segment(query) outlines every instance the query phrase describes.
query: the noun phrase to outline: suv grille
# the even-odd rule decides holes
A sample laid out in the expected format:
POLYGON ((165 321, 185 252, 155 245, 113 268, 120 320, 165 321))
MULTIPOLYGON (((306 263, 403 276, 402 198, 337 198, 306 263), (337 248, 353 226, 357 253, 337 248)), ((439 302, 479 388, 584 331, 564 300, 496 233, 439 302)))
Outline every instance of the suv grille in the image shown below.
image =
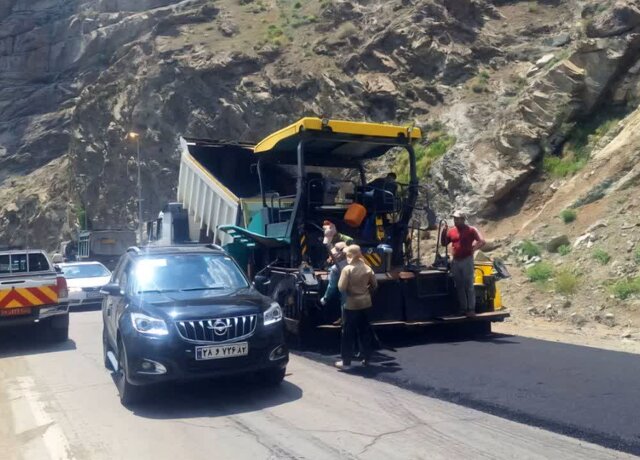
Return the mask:
POLYGON ((221 343, 230 341, 243 339, 253 335, 257 324, 257 314, 225 318, 219 318, 184 321, 176 321, 176 327, 181 337, 188 342, 203 343, 221 343))

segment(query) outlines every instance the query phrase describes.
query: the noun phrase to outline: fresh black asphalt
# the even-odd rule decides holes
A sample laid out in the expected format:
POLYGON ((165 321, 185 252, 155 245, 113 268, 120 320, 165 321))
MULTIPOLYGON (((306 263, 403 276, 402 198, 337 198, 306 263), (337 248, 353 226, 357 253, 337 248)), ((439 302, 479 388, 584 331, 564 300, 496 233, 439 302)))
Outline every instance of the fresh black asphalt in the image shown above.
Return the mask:
MULTIPOLYGON (((349 372, 390 383, 424 394, 500 416, 599 444, 607 447, 640 455, 640 356, 631 354, 512 336, 498 335, 466 340, 458 333, 448 337, 426 338, 428 332, 393 331, 380 336, 382 341, 389 348, 377 351, 370 368, 355 367, 349 372)), ((297 351, 304 356, 330 364, 338 357, 337 343, 338 334, 325 334, 321 342, 333 344, 321 349, 297 351)))

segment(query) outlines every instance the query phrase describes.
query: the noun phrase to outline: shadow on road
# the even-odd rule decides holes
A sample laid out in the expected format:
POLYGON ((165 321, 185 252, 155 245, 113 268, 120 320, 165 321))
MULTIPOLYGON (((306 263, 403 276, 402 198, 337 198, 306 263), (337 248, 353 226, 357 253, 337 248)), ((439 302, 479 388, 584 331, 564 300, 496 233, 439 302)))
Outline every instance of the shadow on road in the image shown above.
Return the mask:
POLYGON ((204 417, 219 417, 254 412, 284 404, 300 399, 303 394, 302 389, 286 380, 279 387, 268 387, 248 377, 242 380, 235 379, 211 380, 151 387, 144 400, 131 408, 135 415, 152 419, 174 419, 204 417))
POLYGON ((0 339, 0 358, 8 358, 18 356, 25 356, 37 354, 76 350, 76 344, 72 339, 65 342, 53 342, 49 340, 43 328, 31 326, 22 326, 14 328, 1 330, 0 339))

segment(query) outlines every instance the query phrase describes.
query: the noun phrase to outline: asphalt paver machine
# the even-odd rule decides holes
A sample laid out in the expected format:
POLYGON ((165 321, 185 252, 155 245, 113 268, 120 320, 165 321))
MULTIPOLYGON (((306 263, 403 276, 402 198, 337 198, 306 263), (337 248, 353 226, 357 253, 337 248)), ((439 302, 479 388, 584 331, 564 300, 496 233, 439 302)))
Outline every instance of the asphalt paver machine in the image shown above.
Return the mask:
MULTIPOLYGON (((471 321, 459 315, 453 282, 446 264, 422 265, 412 257, 411 223, 416 210, 419 188, 413 144, 421 139, 421 130, 415 127, 314 118, 305 118, 270 135, 256 145, 195 139, 181 139, 183 149, 178 194, 182 214, 188 214, 191 240, 220 244, 244 267, 258 290, 281 303, 289 331, 302 336, 313 333, 314 328, 334 328, 341 312, 338 298, 323 306, 319 301, 326 288, 330 262, 328 249, 323 243, 323 225, 328 221, 334 224, 339 234, 346 235, 361 247, 366 261, 376 274, 380 286, 373 296, 372 322, 376 325, 422 325, 471 321), (407 156, 409 183, 401 184, 376 173, 385 154, 392 161, 402 154, 407 156)), ((477 317, 471 320, 488 326, 509 316, 502 305, 492 261, 476 262, 477 317)))

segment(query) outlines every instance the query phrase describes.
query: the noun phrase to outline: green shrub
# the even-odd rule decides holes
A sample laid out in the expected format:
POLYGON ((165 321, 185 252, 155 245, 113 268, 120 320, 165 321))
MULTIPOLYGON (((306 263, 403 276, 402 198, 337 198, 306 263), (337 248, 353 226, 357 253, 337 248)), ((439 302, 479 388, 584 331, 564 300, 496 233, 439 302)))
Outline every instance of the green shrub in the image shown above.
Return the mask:
POLYGON ((587 122, 576 124, 567 132, 567 140, 564 145, 560 156, 545 156, 543 159, 543 169, 548 173, 555 177, 565 177, 573 175, 585 166, 589 158, 592 149, 604 136, 620 122, 619 114, 615 114, 603 112, 587 122))
POLYGON ((543 282, 549 280, 553 275, 554 271, 552 265, 547 262, 540 262, 526 269, 526 275, 529 280, 533 282, 543 282))
POLYGON ((302 6, 303 5, 299 2, 297 2, 292 6, 296 9, 300 9, 302 6))
POLYGON ((524 256, 525 255, 530 258, 541 255, 542 251, 540 247, 535 243, 531 241, 527 240, 523 240, 520 246, 520 250, 524 256))
MULTIPOLYGON (((418 178, 421 179, 427 175, 434 161, 443 156, 456 142, 456 138, 442 131, 436 131, 429 134, 429 143, 426 145, 416 145, 414 148, 416 159, 416 166, 418 178)), ((397 158, 394 170, 398 177, 398 183, 409 183, 409 160, 408 155, 401 153, 397 158)))
POLYGON ((634 259, 637 264, 640 264, 640 246, 637 246, 634 253, 634 259))
POLYGON ((554 278, 554 288, 557 293, 565 295, 569 295, 574 294, 577 290, 579 283, 578 276, 568 269, 562 269, 557 272, 554 278))
POLYGON ((555 177, 562 178, 573 175, 584 167, 588 159, 578 158, 571 156, 567 157, 545 156, 543 159, 543 169, 548 173, 555 177))
POLYGON ((571 253, 572 248, 571 245, 563 245, 558 247, 558 252, 561 256, 565 256, 571 253))
POLYGON ((278 26, 272 24, 268 26, 268 29, 267 33, 268 39, 272 41, 284 35, 284 31, 278 26))
POLYGON ((605 251, 601 249, 596 249, 591 256, 601 264, 604 265, 608 264, 611 259, 611 256, 605 251))
POLYGON ((485 69, 477 74, 470 82, 470 88, 473 92, 478 94, 483 93, 488 91, 488 86, 490 75, 485 69))
POLYGON ((640 293, 640 277, 620 280, 613 284, 611 288, 611 291, 615 297, 619 299, 624 300, 631 296, 631 295, 640 293))
POLYGON ((577 213, 575 210, 571 209, 564 209, 560 214, 560 216, 565 224, 571 223, 571 222, 575 221, 577 217, 577 213))
POLYGON ((87 218, 87 213, 86 209, 80 206, 76 208, 76 215, 78 224, 81 230, 87 230, 86 226, 87 218))

